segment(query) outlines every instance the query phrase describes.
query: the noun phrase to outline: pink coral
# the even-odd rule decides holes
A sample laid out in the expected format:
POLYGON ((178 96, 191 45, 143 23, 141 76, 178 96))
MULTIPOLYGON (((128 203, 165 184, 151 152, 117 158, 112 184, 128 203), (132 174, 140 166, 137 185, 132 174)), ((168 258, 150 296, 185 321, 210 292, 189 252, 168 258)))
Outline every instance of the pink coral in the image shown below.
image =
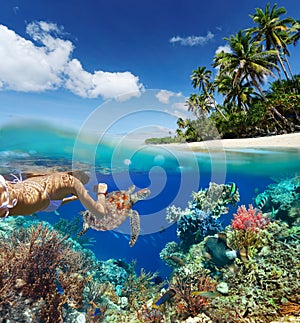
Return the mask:
POLYGON ((236 214, 234 214, 234 218, 232 221, 232 228, 236 230, 247 230, 256 231, 256 230, 264 228, 269 224, 270 220, 268 217, 264 217, 262 212, 257 210, 256 208, 253 208, 252 204, 249 204, 249 209, 247 210, 245 206, 246 205, 239 206, 236 214))

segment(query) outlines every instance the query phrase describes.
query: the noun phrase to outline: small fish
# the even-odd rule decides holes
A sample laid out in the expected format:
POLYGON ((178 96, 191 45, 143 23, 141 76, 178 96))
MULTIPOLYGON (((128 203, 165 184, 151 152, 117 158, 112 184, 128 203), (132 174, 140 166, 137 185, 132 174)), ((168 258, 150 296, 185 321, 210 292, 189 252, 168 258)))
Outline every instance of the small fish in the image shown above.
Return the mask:
POLYGON ((112 235, 116 238, 119 239, 120 238, 119 233, 118 235, 115 231, 111 231, 112 235))
POLYGON ((90 303, 92 306, 94 310, 92 314, 92 316, 96 317, 97 316, 101 316, 103 314, 99 306, 97 306, 97 305, 94 301, 90 301, 90 303))
POLYGON ((195 291, 197 292, 192 292, 192 295, 195 296, 201 296, 205 298, 212 299, 217 297, 221 294, 216 291, 195 291))
POLYGON ((54 280, 54 281, 56 285, 56 289, 59 294, 62 295, 64 294, 64 291, 60 283, 57 279, 56 277, 54 280))
POLYGON ((247 248, 244 248, 240 250, 237 253, 238 257, 242 260, 243 263, 245 263, 249 261, 249 256, 247 248))
POLYGON ((236 192, 237 191, 237 187, 235 183, 233 182, 227 184, 231 184, 230 191, 228 196, 229 198, 233 196, 236 192))
POLYGON ((157 300, 153 306, 155 308, 156 308, 161 305, 168 301, 175 296, 176 293, 174 289, 170 289, 165 293, 157 300))
POLYGON ((102 315, 101 309, 98 307, 97 306, 94 310, 94 313, 91 315, 94 316, 102 315))
POLYGON ((165 259, 168 259, 172 261, 176 264, 182 266, 186 265, 185 264, 185 261, 181 258, 177 256, 173 255, 169 256, 166 256, 165 259))
POLYGON ((255 203, 259 212, 261 210, 268 204, 269 201, 269 197, 268 196, 264 196, 260 197, 259 196, 255 199, 255 203))

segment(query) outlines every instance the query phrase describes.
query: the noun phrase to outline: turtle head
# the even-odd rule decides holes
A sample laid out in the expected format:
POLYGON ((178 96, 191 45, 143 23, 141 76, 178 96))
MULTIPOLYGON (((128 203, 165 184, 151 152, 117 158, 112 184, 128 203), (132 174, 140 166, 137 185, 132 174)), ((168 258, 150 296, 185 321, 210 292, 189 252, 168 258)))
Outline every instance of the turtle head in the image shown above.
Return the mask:
POLYGON ((146 199, 151 193, 150 189, 146 188, 145 188, 143 189, 142 189, 136 192, 137 199, 140 200, 146 199))

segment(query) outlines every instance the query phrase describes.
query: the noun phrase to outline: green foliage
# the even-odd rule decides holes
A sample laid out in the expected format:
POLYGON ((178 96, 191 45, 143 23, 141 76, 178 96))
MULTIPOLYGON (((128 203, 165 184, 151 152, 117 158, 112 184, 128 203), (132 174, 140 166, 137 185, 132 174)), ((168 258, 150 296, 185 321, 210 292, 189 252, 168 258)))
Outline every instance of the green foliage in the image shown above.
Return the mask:
POLYGON ((182 139, 181 141, 179 137, 175 137, 173 138, 169 136, 168 137, 150 138, 146 139, 145 142, 147 144, 162 144, 179 143, 184 141, 182 139))
POLYGON ((299 21, 289 17, 281 18, 286 12, 284 7, 277 8, 276 3, 271 7, 269 2, 264 9, 256 8, 254 14, 250 16, 256 26, 238 31, 235 35, 225 38, 231 51, 217 53, 213 59, 213 66, 218 68, 218 73, 212 81, 212 72, 204 66, 193 70, 191 78, 193 88, 199 92, 190 95, 186 102, 189 111, 194 112, 195 120, 180 120, 177 131, 178 137, 188 141, 198 141, 219 138, 217 133, 205 130, 203 119, 209 120, 215 127, 222 138, 233 138, 262 136, 288 133, 300 130, 300 75, 292 75, 287 58, 289 54, 287 46, 292 44, 296 45, 299 35, 299 21), (266 92, 261 88, 267 77, 275 77, 274 71, 279 72, 283 71, 286 79, 273 81, 266 92), (215 91, 224 97, 223 104, 217 105, 214 97, 215 91))

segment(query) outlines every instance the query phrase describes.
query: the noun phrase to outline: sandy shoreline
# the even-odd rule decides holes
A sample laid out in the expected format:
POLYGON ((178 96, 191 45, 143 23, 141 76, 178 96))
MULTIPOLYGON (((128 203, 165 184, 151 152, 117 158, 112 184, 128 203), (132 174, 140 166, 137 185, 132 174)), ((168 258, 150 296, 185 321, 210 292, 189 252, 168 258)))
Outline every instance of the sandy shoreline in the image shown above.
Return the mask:
POLYGON ((294 133, 290 134, 280 135, 274 136, 254 138, 230 139, 214 140, 202 142, 195 142, 191 143, 160 145, 180 150, 187 150, 198 151, 214 149, 251 149, 270 148, 274 149, 279 148, 295 148, 300 150, 300 133, 294 133))

